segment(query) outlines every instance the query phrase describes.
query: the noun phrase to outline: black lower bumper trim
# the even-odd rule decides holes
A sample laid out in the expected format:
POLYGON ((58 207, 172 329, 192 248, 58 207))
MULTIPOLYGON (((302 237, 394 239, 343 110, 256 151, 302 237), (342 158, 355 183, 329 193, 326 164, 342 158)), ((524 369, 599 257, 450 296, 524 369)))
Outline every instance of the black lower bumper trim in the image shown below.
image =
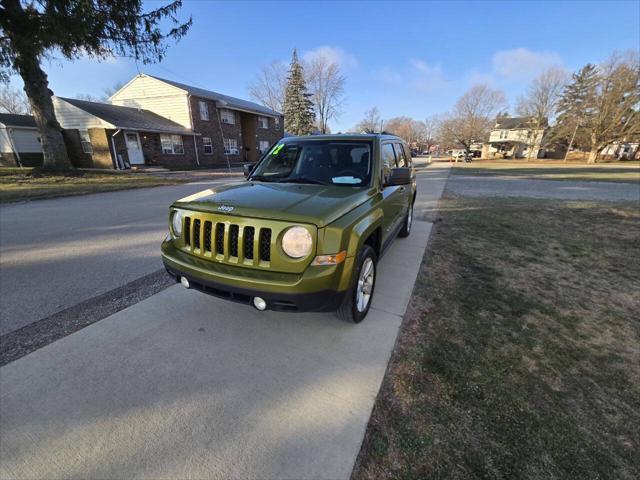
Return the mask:
POLYGON ((267 309, 278 311, 301 312, 327 312, 337 310, 343 299, 345 293, 332 290, 326 290, 318 292, 298 294, 274 293, 229 286, 206 280, 181 272, 176 269, 165 264, 165 268, 170 276, 179 283, 181 277, 185 277, 189 282, 189 287, 207 294, 239 303, 250 304, 253 297, 262 297, 267 303, 267 309))

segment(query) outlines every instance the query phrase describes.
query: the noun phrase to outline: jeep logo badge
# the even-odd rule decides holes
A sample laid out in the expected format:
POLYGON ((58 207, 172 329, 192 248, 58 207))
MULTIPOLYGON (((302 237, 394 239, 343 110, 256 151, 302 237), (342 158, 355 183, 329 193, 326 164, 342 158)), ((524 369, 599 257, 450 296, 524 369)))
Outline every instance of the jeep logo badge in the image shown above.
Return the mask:
POLYGON ((218 211, 228 213, 234 210, 234 207, 232 206, 222 205, 218 207, 218 211))

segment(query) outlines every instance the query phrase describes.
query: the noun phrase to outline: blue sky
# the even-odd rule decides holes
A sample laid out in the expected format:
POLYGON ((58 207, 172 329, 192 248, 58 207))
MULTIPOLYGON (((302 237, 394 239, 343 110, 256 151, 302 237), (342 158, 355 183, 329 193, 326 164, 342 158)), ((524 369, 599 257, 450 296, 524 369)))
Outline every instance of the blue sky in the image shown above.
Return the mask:
MULTIPOLYGON (((222 2, 185 0, 181 16, 193 15, 192 30, 179 44, 171 47, 162 64, 140 65, 141 71, 248 99, 247 86, 262 64, 289 59, 294 46, 303 57, 321 49, 340 61, 347 77, 346 100, 342 116, 331 124, 333 131, 345 130, 358 122, 369 107, 377 106, 385 119, 403 114, 418 119, 449 110, 457 98, 474 83, 483 82, 504 90, 512 106, 534 76, 550 66, 557 65, 572 71, 588 62, 597 63, 616 51, 640 47, 640 2, 589 1, 573 2, 383 2, 222 2)), ((138 71, 132 59, 117 58, 101 62, 87 58, 73 62, 57 59, 45 65, 54 94, 65 96, 87 93, 99 96, 104 88, 129 79, 138 71)), ((148 9, 156 2, 147 2, 148 9)))

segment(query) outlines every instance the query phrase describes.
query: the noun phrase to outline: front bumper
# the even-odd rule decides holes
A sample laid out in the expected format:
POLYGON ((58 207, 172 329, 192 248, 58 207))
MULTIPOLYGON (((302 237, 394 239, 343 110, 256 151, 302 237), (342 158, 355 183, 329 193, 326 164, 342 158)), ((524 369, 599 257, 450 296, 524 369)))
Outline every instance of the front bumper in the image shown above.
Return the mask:
POLYGON ((178 249, 169 240, 162 243, 162 259, 168 273, 178 282, 183 275, 189 280, 190 287, 211 295, 249 305, 253 297, 262 297, 267 303, 267 308, 272 310, 302 312, 320 312, 336 310, 344 298, 345 291, 338 290, 344 275, 351 271, 352 258, 348 258, 341 264, 334 266, 315 266, 307 268, 302 274, 272 272, 222 264, 190 255, 178 249))

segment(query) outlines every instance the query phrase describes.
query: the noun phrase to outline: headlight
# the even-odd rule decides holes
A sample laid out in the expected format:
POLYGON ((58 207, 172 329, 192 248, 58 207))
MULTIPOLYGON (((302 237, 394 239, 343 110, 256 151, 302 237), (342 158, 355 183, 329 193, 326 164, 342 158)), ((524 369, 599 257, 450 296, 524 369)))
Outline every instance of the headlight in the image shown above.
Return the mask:
POLYGON ((179 210, 175 210, 172 215, 171 220, 171 224, 173 233, 176 237, 180 237, 182 233, 182 222, 183 216, 181 211, 179 210))
POLYGON ((295 226, 288 229, 285 233, 282 239, 282 248, 287 255, 293 258, 301 258, 311 254, 312 245, 313 241, 311 236, 307 229, 299 226, 295 226))

